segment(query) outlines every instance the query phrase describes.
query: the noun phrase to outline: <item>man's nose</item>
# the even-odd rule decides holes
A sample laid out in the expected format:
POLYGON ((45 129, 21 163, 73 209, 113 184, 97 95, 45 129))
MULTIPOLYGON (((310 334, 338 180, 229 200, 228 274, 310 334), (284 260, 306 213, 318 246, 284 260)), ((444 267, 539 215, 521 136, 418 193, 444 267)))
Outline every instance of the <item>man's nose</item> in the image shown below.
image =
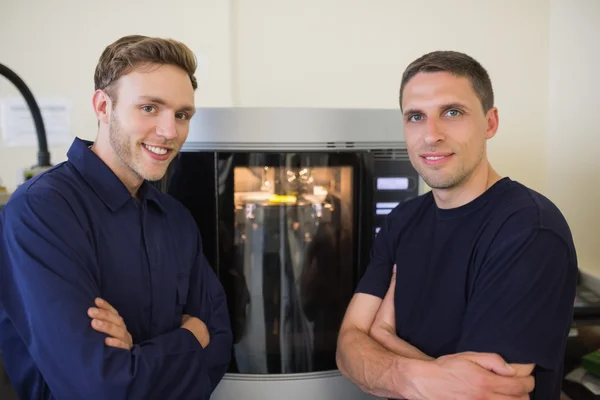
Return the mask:
POLYGON ((438 120, 434 118, 429 118, 426 125, 425 140, 426 144, 434 144, 442 141, 445 137, 443 133, 443 130, 438 120))
POLYGON ((175 115, 165 114, 160 120, 156 128, 157 134, 167 139, 174 139, 177 135, 177 127, 175 115))

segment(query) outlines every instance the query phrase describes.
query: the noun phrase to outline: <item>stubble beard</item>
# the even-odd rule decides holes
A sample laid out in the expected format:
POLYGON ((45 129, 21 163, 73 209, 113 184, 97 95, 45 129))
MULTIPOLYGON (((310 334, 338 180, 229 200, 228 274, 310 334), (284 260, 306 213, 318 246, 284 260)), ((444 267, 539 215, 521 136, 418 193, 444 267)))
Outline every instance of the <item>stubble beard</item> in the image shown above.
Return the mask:
POLYGON ((109 141, 113 150, 122 164, 134 174, 136 178, 142 179, 146 179, 141 170, 140 162, 135 162, 132 149, 127 139, 127 135, 125 135, 117 116, 114 113, 109 124, 109 141))
POLYGON ((453 171, 449 174, 445 174, 441 171, 445 168, 442 168, 438 171, 432 170, 428 167, 421 164, 417 169, 417 171, 425 183, 432 189, 451 189, 459 186, 470 177, 482 162, 484 154, 484 147, 482 147, 474 164, 471 168, 467 168, 464 163, 460 163, 457 167, 455 171, 453 171))

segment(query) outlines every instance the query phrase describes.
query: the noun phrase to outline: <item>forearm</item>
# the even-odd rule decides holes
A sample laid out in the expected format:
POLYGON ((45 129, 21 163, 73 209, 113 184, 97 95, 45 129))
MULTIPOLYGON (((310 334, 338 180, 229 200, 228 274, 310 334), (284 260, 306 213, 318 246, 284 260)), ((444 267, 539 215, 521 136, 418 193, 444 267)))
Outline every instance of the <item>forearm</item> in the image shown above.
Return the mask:
POLYGON ((380 345, 387 350, 405 358, 414 359, 425 361, 432 361, 434 358, 427 355, 412 345, 398 337, 387 328, 380 326, 372 326, 369 336, 380 345))
POLYGON ((199 343, 191 331, 179 328, 171 332, 163 334, 133 347, 130 352, 130 368, 120 371, 120 376, 129 382, 129 396, 139 398, 156 395, 162 393, 172 395, 169 391, 174 382, 178 382, 178 386, 183 393, 201 393, 206 385, 206 381, 202 382, 199 377, 206 368, 209 363, 207 351, 199 343))
POLYGON ((211 337, 211 341, 206 350, 206 357, 208 369, 208 375, 211 385, 211 390, 214 390, 227 371, 231 359, 232 345, 232 335, 229 333, 221 333, 211 337))
POLYGON ((364 391, 379 397, 404 398, 411 398, 413 391, 411 384, 410 374, 423 361, 416 359, 406 358, 387 350, 366 334, 358 329, 348 329, 340 335, 336 357, 338 366, 342 374, 364 391))
POLYGON ((29 351, 54 396, 58 398, 85 397, 92 399, 109 398, 114 399, 159 397, 172 395, 173 382, 178 382, 178 389, 194 395, 200 393, 208 386, 206 378, 199 382, 198 376, 205 367, 206 363, 202 348, 198 343, 191 332, 179 329, 135 345, 130 351, 105 345, 103 335, 92 333, 77 337, 71 335, 67 338, 45 335, 31 335, 33 339, 29 351), (60 349, 61 357, 60 362, 49 349, 60 349))
POLYGON ((211 312, 207 324, 210 336, 210 342, 206 350, 207 371, 209 380, 211 385, 211 392, 214 390, 228 369, 231 358, 233 339, 233 335, 226 303, 224 293, 215 293, 212 300, 214 308, 211 312))
POLYGON ((185 328, 180 328, 135 346, 131 351, 133 367, 128 396, 136 398, 144 398, 156 396, 182 398, 192 397, 200 399, 206 399, 210 396, 228 368, 231 351, 231 333, 226 329, 218 329, 212 332, 209 345, 204 349, 194 334, 185 328), (173 388, 173 382, 177 382, 177 386, 173 388))
POLYGON ((216 279, 213 275, 208 275, 212 282, 209 279, 205 288, 207 295, 206 300, 191 303, 185 312, 199 319, 205 323, 210 337, 210 342, 205 350, 206 354, 205 358, 207 368, 205 370, 211 385, 211 393, 218 384, 227 370, 231 359, 233 340, 233 335, 224 291, 216 279))

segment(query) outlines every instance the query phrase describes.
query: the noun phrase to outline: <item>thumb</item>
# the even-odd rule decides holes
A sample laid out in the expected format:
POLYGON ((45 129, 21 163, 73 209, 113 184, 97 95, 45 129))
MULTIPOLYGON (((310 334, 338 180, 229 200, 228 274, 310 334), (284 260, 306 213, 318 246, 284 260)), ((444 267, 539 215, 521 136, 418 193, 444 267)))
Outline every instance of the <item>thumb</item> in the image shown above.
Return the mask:
POLYGON ((393 274, 397 273, 396 272, 396 264, 394 264, 393 269, 393 274))
POLYGON ((496 354, 486 353, 472 353, 468 355, 468 359, 483 368, 493 372, 499 375, 508 376, 513 376, 516 372, 516 370, 506 362, 503 358, 496 354))

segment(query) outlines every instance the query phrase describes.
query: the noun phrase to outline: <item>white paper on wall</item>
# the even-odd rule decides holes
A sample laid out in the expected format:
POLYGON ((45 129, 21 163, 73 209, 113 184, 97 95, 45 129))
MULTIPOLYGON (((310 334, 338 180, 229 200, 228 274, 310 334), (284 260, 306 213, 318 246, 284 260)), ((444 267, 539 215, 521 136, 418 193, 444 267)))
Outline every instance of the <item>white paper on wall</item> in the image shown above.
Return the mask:
MULTIPOLYGON (((38 143, 37 135, 34 124, 32 114, 24 98, 0 98, 0 131, 2 132, 3 144, 8 147, 37 147, 38 143)), ((71 117, 72 101, 61 98, 41 98, 36 100, 41 112, 47 139, 48 146, 53 146, 70 145, 73 139, 71 129, 71 117)))

